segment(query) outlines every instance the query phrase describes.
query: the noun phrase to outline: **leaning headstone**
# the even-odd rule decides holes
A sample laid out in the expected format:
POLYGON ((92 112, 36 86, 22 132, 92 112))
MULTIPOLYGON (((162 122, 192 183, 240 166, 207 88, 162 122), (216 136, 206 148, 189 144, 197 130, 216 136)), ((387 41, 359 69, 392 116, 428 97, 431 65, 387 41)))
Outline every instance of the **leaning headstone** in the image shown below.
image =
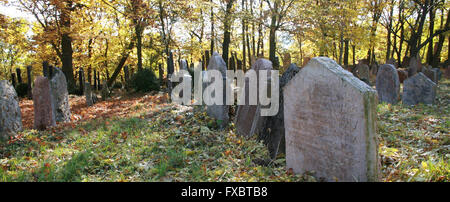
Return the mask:
POLYGON ((436 83, 435 83, 422 73, 420 72, 414 76, 407 79, 404 83, 402 100, 404 105, 410 105, 408 106, 415 105, 420 103, 427 104, 434 104, 436 96, 436 91, 437 87, 436 83))
MULTIPOLYGON (((215 51, 209 61, 208 67, 208 71, 211 70, 216 70, 220 72, 221 72, 223 79, 223 103, 222 105, 218 105, 214 104, 214 105, 207 106, 207 114, 211 117, 218 121, 220 128, 223 128, 227 126, 229 122, 229 106, 226 105, 226 87, 227 83, 226 78, 227 66, 225 62, 222 57, 216 52, 215 51)), ((212 96, 214 97, 216 92, 214 92, 212 96)), ((215 81, 211 81, 209 84, 213 83, 215 81)))
POLYGON ((394 104, 398 103, 400 95, 400 82, 396 67, 390 64, 386 64, 381 66, 379 71, 377 75, 376 83, 376 87, 378 94, 379 102, 385 102, 387 103, 394 104))
POLYGON ((280 80, 280 88, 279 111, 277 115, 267 118, 267 122, 264 127, 261 137, 264 141, 268 148, 271 158, 274 160, 279 153, 285 153, 285 138, 284 115, 284 102, 283 89, 294 76, 300 71, 299 67, 295 64, 291 64, 287 70, 283 74, 280 80))
POLYGON ((286 132, 286 160, 288 169, 292 168, 294 172, 302 174, 313 170, 317 179, 327 181, 379 181, 379 168, 378 147, 376 129, 376 119, 377 93, 369 86, 338 65, 335 61, 325 57, 319 57, 311 60, 287 85, 284 89, 284 112, 286 132))
POLYGON ((22 130, 22 123, 21 114, 18 97, 16 92, 11 84, 7 80, 2 80, 0 83, 0 139, 6 139, 11 136, 22 130))
POLYGON ((44 130, 49 127, 56 126, 56 121, 54 115, 54 109, 50 87, 50 83, 47 77, 38 76, 35 80, 34 85, 35 85, 32 91, 33 96, 34 108, 34 128, 40 130, 44 130))
POLYGON ((57 122, 70 122, 71 113, 70 110, 68 91, 66 78, 63 72, 58 68, 52 68, 53 75, 50 81, 51 90, 55 113, 55 118, 57 122))
MULTIPOLYGON (((245 105, 239 105, 237 111, 235 121, 236 129, 236 133, 241 136, 246 137, 250 137, 256 134, 256 135, 261 136, 261 132, 263 131, 267 118, 262 116, 260 110, 262 106, 261 106, 259 102, 255 105, 250 105, 249 101, 250 91, 249 84, 251 83, 247 77, 245 80, 245 89, 244 87, 245 95, 245 105)), ((273 69, 272 64, 269 60, 263 59, 259 59, 254 63, 252 65, 252 70, 256 71, 259 83, 259 70, 267 70, 269 71, 273 69)), ((270 78, 268 74, 268 79, 270 78)), ((256 93, 258 98, 258 93, 256 93)))

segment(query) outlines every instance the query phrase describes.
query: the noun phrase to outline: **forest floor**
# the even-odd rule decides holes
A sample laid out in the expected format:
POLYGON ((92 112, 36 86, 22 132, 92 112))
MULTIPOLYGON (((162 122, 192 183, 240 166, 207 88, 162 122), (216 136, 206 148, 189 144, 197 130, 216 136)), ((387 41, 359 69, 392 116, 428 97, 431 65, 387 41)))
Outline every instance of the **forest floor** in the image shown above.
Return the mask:
MULTIPOLYGON (((116 96, 109 100, 100 102, 91 107, 86 107, 84 97, 70 96, 73 121, 44 131, 31 130, 33 123, 33 102, 25 99, 20 102, 25 130, 9 141, 0 144, 0 181, 118 181, 122 182, 133 181, 180 181, 184 182, 201 181, 238 181, 251 182, 280 181, 284 182, 301 181, 318 181, 308 174, 296 175, 285 169, 285 159, 282 154, 275 161, 267 162, 268 152, 264 145, 255 139, 245 139, 235 135, 233 123, 224 130, 218 130, 215 121, 208 118, 203 109, 168 104, 166 95, 155 94, 116 96)), ((419 105, 414 107, 380 104, 378 110, 379 153, 381 160, 382 181, 450 181, 450 80, 442 80, 439 86, 437 102, 433 106, 419 105)))

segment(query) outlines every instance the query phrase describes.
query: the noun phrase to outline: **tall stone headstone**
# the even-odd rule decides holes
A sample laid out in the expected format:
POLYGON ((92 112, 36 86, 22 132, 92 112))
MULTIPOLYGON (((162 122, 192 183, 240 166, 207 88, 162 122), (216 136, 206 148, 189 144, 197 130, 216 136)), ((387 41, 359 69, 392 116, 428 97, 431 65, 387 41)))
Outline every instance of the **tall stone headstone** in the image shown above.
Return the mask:
POLYGON ((412 77, 411 77, 404 81, 403 93, 402 100, 404 105, 415 105, 420 103, 427 104, 434 104, 436 96, 436 92, 437 86, 434 82, 424 75, 424 74, 420 72, 412 77))
POLYGON ((283 74, 281 78, 279 87, 280 91, 279 96, 280 94, 279 105, 279 111, 277 115, 271 117, 267 117, 267 121, 265 125, 262 133, 260 137, 263 139, 268 148, 271 158, 274 160, 279 153, 285 153, 285 137, 284 114, 284 102, 283 89, 294 76, 300 71, 299 67, 295 64, 291 64, 287 70, 283 74))
POLYGON ((86 101, 86 105, 89 107, 94 105, 96 101, 92 92, 90 84, 86 82, 84 86, 84 93, 86 101))
MULTIPOLYGON (((244 89, 245 93, 245 105, 239 105, 237 111, 235 121, 236 129, 236 133, 241 136, 248 137, 255 135, 261 136, 261 133, 268 118, 261 116, 260 108, 262 107, 259 102, 255 105, 250 105, 249 101, 250 97, 250 90, 249 86, 250 82, 248 78, 245 78, 245 85, 244 89)), ((259 59, 254 63, 252 65, 252 69, 257 72, 258 81, 259 83, 259 70, 266 70, 268 71, 273 70, 272 64, 269 60, 263 59, 259 59)), ((268 74, 268 80, 271 78, 268 74)), ((259 97, 257 91, 256 95, 259 97)))
POLYGON ((376 79, 376 88, 378 93, 379 103, 384 102, 392 104, 394 104, 398 103, 400 96, 400 82, 396 67, 390 64, 386 64, 381 66, 376 79))
POLYGON ((34 83, 35 85, 32 91, 33 96, 34 108, 34 128, 40 130, 44 130, 49 127, 56 126, 56 121, 54 115, 54 109, 50 87, 50 83, 47 77, 40 76, 35 79, 34 83))
POLYGON ((16 92, 13 87, 9 82, 5 80, 1 80, 0 83, 0 139, 6 139, 11 136, 22 130, 22 123, 21 114, 18 97, 16 92))
POLYGON ((358 64, 356 67, 355 72, 357 77, 361 80, 366 82, 369 81, 370 77, 370 70, 368 65, 364 64, 358 64))
POLYGON ((420 72, 422 71, 422 67, 421 60, 419 56, 415 56, 417 57, 411 57, 409 61, 408 72, 408 77, 411 77, 418 73, 416 72, 420 72))
POLYGON ((53 75, 50 81, 51 90, 55 113, 55 118, 57 122, 70 122, 71 113, 70 110, 68 91, 66 78, 63 72, 58 68, 52 68, 53 70, 53 75))
POLYGON ((378 147, 376 129, 376 119, 377 93, 369 86, 338 65, 335 61, 325 57, 319 57, 311 60, 284 88, 284 111, 286 135, 286 160, 288 169, 292 168, 295 173, 304 173, 308 171, 314 171, 317 179, 327 181, 379 181, 379 168, 378 147))
MULTIPOLYGON (((226 90, 227 80, 226 82, 227 76, 226 78, 227 67, 225 62, 222 57, 216 52, 215 51, 209 61, 208 67, 208 71, 212 70, 216 70, 220 72, 221 72, 223 81, 223 92, 223 101, 222 105, 218 105, 214 104, 214 105, 207 106, 207 114, 218 121, 220 127, 223 128, 227 126, 229 122, 229 106, 226 105, 226 90)), ((212 97, 216 97, 215 93, 219 93, 218 92, 214 92, 212 97)), ((211 81, 209 84, 213 83, 215 81, 211 81)))

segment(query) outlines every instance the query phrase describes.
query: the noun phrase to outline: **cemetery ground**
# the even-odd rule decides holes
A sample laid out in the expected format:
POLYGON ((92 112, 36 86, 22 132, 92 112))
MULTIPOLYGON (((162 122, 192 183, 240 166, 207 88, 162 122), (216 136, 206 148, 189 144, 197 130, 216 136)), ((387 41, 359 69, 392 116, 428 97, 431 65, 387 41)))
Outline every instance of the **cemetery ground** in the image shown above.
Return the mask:
MULTIPOLYGON (((33 130, 33 104, 31 100, 21 100, 22 117, 25 130, 7 142, 0 143, 0 181, 157 181, 189 181, 238 181, 251 182, 280 181, 284 182, 301 181, 319 181, 310 175, 294 175, 290 170, 286 171, 284 156, 280 154, 275 161, 267 160, 268 152, 262 142, 237 136, 233 123, 224 130, 219 130, 216 122, 206 116, 205 110, 170 104, 166 95, 159 93, 128 95, 117 93, 113 98, 98 103, 91 107, 86 106, 84 97, 71 96, 70 101, 73 121, 41 132, 33 130)), ((396 105, 380 104, 378 108, 378 122, 379 150, 381 161, 382 181, 392 182, 401 181, 421 181, 446 182, 450 181, 450 80, 443 79, 438 86, 437 100, 435 105, 420 105, 413 107, 407 107, 400 104, 396 105)))

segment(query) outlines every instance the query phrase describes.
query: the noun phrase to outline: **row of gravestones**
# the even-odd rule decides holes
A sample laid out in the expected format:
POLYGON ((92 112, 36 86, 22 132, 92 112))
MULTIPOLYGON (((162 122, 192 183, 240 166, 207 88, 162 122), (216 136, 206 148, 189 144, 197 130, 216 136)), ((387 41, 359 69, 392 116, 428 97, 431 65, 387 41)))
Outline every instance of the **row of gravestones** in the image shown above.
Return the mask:
MULTIPOLYGON (((57 122, 69 122, 71 116, 66 78, 63 72, 58 68, 44 65, 44 76, 40 76, 35 79, 32 94, 34 109, 34 129, 43 130, 49 127, 55 126, 57 122)), ((22 126, 21 113, 17 94, 12 85, 8 81, 4 80, 0 82, 0 138, 3 139, 7 138, 22 130, 22 126)), ((84 94, 86 98, 86 104, 91 107, 97 100, 96 95, 92 93, 90 84, 86 82, 84 86, 84 94)), ((104 85, 102 89, 102 98, 105 99, 109 94, 107 86, 104 85)))
MULTIPOLYGON (((334 61, 326 57, 312 58, 307 65, 301 69, 292 64, 282 76, 280 80, 280 109, 278 115, 271 117, 262 117, 260 110, 270 106, 250 105, 246 96, 246 104, 238 107, 235 119, 236 133, 241 136, 248 137, 256 135, 268 146, 271 158, 275 158, 279 152, 286 152, 287 168, 292 168, 295 173, 304 173, 308 171, 315 171, 315 176, 326 181, 378 181, 380 164, 378 159, 376 129, 376 120, 377 92, 368 85, 341 67, 334 61)), ((229 107, 225 105, 219 106, 213 105, 207 107, 207 114, 226 125, 229 121, 228 111, 229 107)), ((214 69, 222 72, 226 71, 226 65, 219 53, 214 53, 208 65, 208 70, 214 69)), ((253 71, 272 70, 272 63, 265 59, 258 59, 252 66, 253 71)), ((244 89, 248 97, 248 84, 244 89)), ((270 75, 267 80, 270 84, 270 75)))
MULTIPOLYGON (((256 135, 267 144, 272 160, 281 152, 286 152, 287 167, 292 169, 297 173, 303 173, 309 171, 315 171, 317 177, 327 181, 375 181, 379 179, 379 171, 380 167, 377 150, 376 125, 376 107, 379 102, 397 103, 399 99, 400 84, 399 76, 395 67, 389 64, 382 65, 377 71, 377 91, 365 82, 344 69, 331 59, 324 57, 312 58, 302 70, 293 64, 285 71, 280 80, 280 110, 276 116, 264 117, 260 115, 261 108, 268 107, 259 105, 254 106, 247 103, 238 107, 235 119, 236 133, 245 137, 256 135)), ((414 105, 420 103, 433 104, 436 94, 436 84, 422 73, 418 73, 404 81, 403 103, 407 105, 414 105)), ((228 106, 219 106, 213 105, 208 107, 207 112, 209 116, 221 121, 225 125, 229 123, 228 106)), ((226 71, 226 65, 219 53, 214 53, 208 65, 208 70, 214 69, 222 72, 226 71)), ((272 63, 264 59, 258 59, 252 66, 253 71, 272 70, 272 63)), ((249 100, 248 79, 246 82, 246 101, 249 100)))
MULTIPOLYGON (((52 67, 49 72, 45 72, 47 77, 41 76, 37 77, 34 82, 34 87, 32 91, 34 110, 34 128, 42 130, 48 127, 55 126, 57 122, 69 122, 71 114, 70 110, 67 87, 67 81, 62 71, 58 68, 54 68, 52 67)), ((1 110, 0 117, 0 135, 2 139, 7 138, 22 130, 22 124, 20 107, 16 91, 8 81, 2 80, 4 81, 0 81, 0 106, 1 110)))

